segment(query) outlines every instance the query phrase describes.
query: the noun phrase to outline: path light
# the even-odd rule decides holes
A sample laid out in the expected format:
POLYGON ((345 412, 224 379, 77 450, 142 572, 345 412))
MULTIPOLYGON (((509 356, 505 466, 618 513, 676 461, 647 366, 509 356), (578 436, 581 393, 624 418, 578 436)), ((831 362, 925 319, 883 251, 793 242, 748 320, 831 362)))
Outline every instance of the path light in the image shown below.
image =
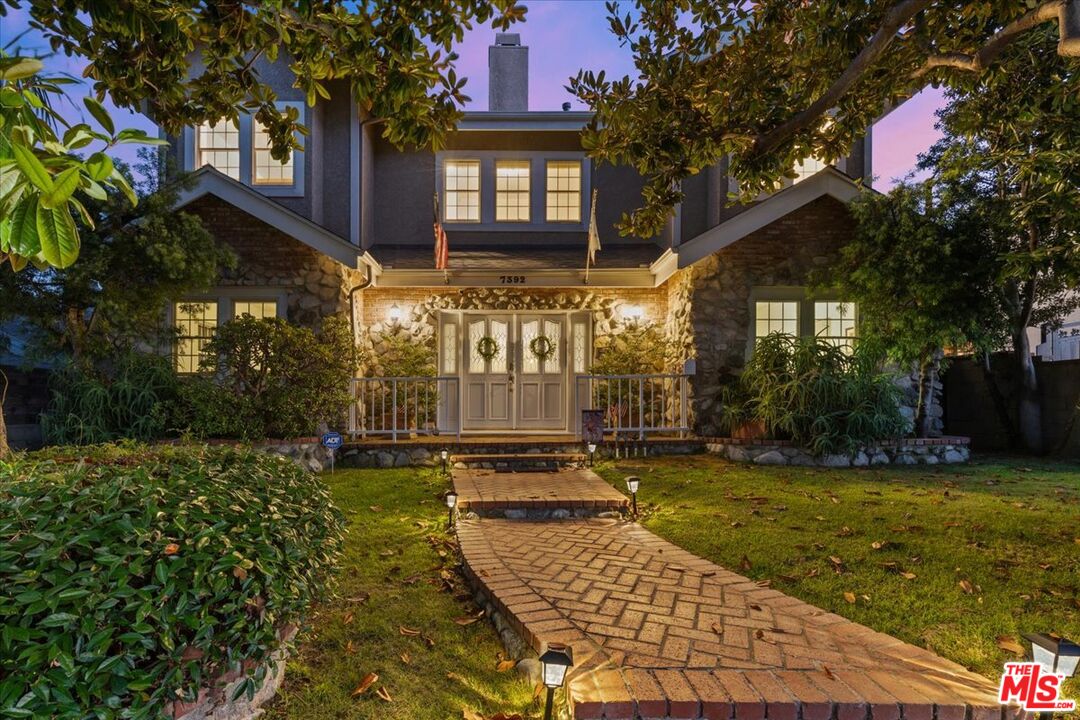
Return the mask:
POLYGON ((561 644, 549 643, 546 650, 539 658, 542 668, 542 674, 543 684, 548 688, 545 709, 544 720, 551 720, 554 694, 555 690, 563 685, 568 671, 573 665, 573 655, 571 646, 561 644))
POLYGON ((451 490, 445 495, 445 501, 448 508, 448 529, 452 528, 454 524, 454 512, 457 504, 458 496, 456 492, 451 490))
POLYGON ((1071 677, 1076 674, 1078 665, 1080 661, 1080 646, 1069 640, 1056 635, 1041 634, 1025 634, 1023 637, 1031 642, 1033 660, 1038 663, 1048 672, 1067 677, 1071 677))
POLYGON ((638 513, 636 497, 640 482, 640 478, 636 476, 629 476, 625 479, 628 490, 632 496, 632 505, 634 518, 636 518, 638 513))
POLYGON ((449 455, 448 451, 445 447, 439 453, 441 460, 442 466, 442 470, 443 474, 447 474, 447 464, 449 455))
POLYGON ((591 442, 587 444, 588 459, 588 463, 590 467, 594 465, 594 455, 598 446, 594 443, 591 442))

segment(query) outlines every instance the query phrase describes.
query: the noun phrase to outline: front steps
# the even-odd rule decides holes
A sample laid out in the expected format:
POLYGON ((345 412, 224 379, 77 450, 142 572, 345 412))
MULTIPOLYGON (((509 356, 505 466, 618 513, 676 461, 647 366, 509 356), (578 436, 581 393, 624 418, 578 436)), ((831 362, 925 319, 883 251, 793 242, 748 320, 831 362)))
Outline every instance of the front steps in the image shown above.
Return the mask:
POLYGON ((554 472, 567 467, 581 467, 587 460, 587 455, 579 452, 548 452, 538 449, 530 452, 489 453, 470 453, 452 454, 449 459, 454 469, 484 469, 499 472, 554 472))

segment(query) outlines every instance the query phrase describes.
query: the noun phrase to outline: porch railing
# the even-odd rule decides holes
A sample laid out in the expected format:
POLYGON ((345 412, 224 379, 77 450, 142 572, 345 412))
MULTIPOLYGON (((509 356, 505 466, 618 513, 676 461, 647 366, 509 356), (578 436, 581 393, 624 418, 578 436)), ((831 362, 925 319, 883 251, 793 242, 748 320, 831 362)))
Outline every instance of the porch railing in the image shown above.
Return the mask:
POLYGON ((576 432, 580 435, 581 409, 604 410, 605 431, 624 436, 636 436, 643 441, 648 433, 678 433, 681 437, 689 433, 688 374, 576 375, 574 386, 574 420, 576 432))
POLYGON ((389 436, 396 442, 400 436, 453 434, 460 440, 461 426, 458 408, 459 378, 450 376, 432 377, 394 377, 354 378, 351 382, 351 397, 349 419, 349 432, 352 438, 372 436, 389 436))

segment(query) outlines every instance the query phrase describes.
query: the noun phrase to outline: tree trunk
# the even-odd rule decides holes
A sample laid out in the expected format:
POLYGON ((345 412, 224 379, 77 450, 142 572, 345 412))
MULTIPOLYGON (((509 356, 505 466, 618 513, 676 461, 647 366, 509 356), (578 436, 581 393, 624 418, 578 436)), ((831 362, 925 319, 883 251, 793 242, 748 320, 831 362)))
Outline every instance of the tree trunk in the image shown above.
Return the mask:
POLYGON ((9 444, 5 418, 3 412, 3 406, 5 401, 8 387, 8 380, 6 374, 0 369, 0 459, 5 459, 12 453, 9 444))
POLYGON ((928 410, 926 402, 926 390, 928 371, 928 364, 924 359, 920 359, 919 366, 919 376, 917 390, 917 401, 914 422, 916 436, 922 438, 926 437, 927 427, 928 410))
POLYGON ((992 356, 990 352, 983 352, 981 366, 986 387, 991 398, 1000 423, 1005 430, 1008 444, 1011 450, 1020 447, 1021 443, 1016 424, 1010 413, 1004 396, 993 374, 991 362, 992 356))
POLYGON ((920 438, 930 437, 933 430, 933 416, 930 411, 934 404, 934 385, 937 375, 938 359, 932 356, 920 369, 919 402, 919 413, 917 417, 917 433, 920 438))
POLYGON ((1041 425, 1041 403, 1035 367, 1025 327, 1013 336, 1013 350, 1016 376, 1015 383, 1017 394, 1017 421, 1020 439, 1025 450, 1032 453, 1042 453, 1044 448, 1041 425))

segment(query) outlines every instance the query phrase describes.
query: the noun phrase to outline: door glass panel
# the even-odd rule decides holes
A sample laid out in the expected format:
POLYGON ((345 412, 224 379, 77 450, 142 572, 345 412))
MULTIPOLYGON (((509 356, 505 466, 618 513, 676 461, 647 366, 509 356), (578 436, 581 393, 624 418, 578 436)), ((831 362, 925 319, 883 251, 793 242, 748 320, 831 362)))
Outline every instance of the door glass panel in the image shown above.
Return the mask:
POLYGON ((503 373, 507 371, 508 365, 507 345, 508 337, 508 323, 503 321, 491 320, 490 323, 491 328, 490 335, 495 342, 496 346, 496 351, 495 356, 491 359, 489 367, 489 372, 496 373, 503 373))
POLYGON ((522 338, 521 342, 522 354, 522 374, 535 374, 539 372, 539 360, 532 350, 532 344, 539 334, 539 321, 534 320, 522 323, 522 338))
POLYGON ((561 364, 560 359, 561 323, 555 321, 545 320, 545 334, 551 345, 552 352, 544 361, 544 371, 547 373, 559 373, 561 364))
POLYGON ((485 370, 485 362, 484 358, 480 353, 478 347, 480 340, 486 336, 486 324, 484 320, 477 320, 469 323, 469 344, 468 348, 469 364, 469 373, 483 373, 485 370))
POLYGON ((457 325, 454 323, 446 323, 443 327, 443 333, 442 354, 443 352, 442 365, 443 373, 449 375, 455 374, 457 370, 456 366, 458 337, 457 336, 457 325))
POLYGON ((586 327, 584 323, 574 323, 573 328, 573 372, 583 375, 586 371, 586 327))

